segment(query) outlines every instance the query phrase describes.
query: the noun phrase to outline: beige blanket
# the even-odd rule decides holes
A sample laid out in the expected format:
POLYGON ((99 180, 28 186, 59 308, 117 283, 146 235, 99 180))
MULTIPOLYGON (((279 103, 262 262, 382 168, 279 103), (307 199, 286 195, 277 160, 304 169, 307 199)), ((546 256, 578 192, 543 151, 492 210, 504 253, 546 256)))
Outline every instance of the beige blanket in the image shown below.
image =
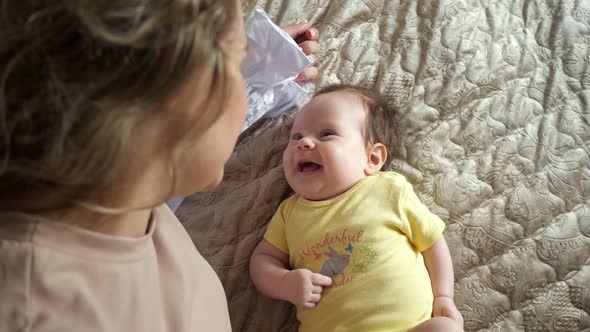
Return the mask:
MULTIPOLYGON (((455 265, 455 300, 465 319, 466 331, 590 331, 590 0, 503 0, 491 1, 459 0, 380 0, 270 0, 259 3, 281 26, 307 17, 322 32, 318 65, 322 73, 318 86, 340 82, 355 83, 379 89, 401 113, 402 144, 394 152, 396 159, 389 168, 406 175, 423 201, 448 224, 445 233, 455 265)), ((259 296, 248 277, 248 260, 276 207, 290 192, 282 174, 281 155, 288 137, 288 115, 272 121, 261 122, 244 134, 226 169, 225 181, 211 193, 196 194, 186 199, 177 212, 197 246, 219 274, 226 289, 234 331, 295 331, 297 324, 291 306, 259 296)))

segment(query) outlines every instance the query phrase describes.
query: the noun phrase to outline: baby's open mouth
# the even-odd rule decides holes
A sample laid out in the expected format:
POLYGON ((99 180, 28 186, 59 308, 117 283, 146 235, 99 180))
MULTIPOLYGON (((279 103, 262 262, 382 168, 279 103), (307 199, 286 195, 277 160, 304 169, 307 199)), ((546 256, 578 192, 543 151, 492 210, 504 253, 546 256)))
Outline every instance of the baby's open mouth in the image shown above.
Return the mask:
POLYGON ((312 172, 318 170, 322 168, 322 166, 316 163, 312 162, 302 162, 298 164, 298 168, 299 172, 305 173, 312 172))

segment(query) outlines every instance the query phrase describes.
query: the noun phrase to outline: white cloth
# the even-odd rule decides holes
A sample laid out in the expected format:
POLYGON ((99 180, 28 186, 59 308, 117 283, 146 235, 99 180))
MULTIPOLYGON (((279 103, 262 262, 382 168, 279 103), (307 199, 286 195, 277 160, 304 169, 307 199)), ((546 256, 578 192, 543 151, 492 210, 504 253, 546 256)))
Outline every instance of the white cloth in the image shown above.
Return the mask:
MULTIPOLYGON (((305 87, 300 85, 294 81, 298 74, 313 62, 313 57, 305 54, 293 39, 283 30, 271 21, 264 11, 256 9, 253 15, 246 24, 245 28, 249 47, 241 68, 245 81, 245 85, 248 97, 248 112, 244 123, 241 129, 241 133, 263 116, 272 117, 284 112, 293 107, 309 90, 305 87)), ((184 197, 175 197, 166 202, 174 212, 183 201, 184 197)))
POLYGON ((313 62, 313 57, 305 54, 293 39, 282 29, 273 23, 263 10, 257 9, 245 26, 247 38, 249 46, 247 55, 242 64, 242 72, 244 76, 248 99, 248 113, 242 131, 246 130, 252 124, 263 116, 275 116, 291 108, 308 92, 307 88, 301 86, 294 81, 298 74, 313 62))

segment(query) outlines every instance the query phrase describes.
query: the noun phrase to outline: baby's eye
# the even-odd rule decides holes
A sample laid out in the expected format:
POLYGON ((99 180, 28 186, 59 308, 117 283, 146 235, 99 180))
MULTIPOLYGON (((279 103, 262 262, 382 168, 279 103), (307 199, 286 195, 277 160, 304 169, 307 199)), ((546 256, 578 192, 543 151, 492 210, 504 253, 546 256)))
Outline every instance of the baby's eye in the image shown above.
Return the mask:
POLYGON ((302 139, 302 135, 299 133, 295 133, 291 135, 291 139, 294 140, 298 141, 298 140, 302 139))
POLYGON ((336 134, 332 131, 328 130, 325 130, 320 133, 320 137, 325 137, 334 135, 336 134))

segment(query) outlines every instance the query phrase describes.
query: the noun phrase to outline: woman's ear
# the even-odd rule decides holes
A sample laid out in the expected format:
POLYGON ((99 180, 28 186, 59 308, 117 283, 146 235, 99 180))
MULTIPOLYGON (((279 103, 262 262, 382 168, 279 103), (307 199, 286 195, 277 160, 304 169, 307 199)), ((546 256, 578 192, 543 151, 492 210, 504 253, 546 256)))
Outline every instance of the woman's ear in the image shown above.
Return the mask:
POLYGON ((365 174, 370 175, 374 174, 380 170, 385 162, 387 158, 387 149, 382 143, 376 143, 368 147, 368 155, 367 153, 368 160, 367 164, 365 168, 365 174))

